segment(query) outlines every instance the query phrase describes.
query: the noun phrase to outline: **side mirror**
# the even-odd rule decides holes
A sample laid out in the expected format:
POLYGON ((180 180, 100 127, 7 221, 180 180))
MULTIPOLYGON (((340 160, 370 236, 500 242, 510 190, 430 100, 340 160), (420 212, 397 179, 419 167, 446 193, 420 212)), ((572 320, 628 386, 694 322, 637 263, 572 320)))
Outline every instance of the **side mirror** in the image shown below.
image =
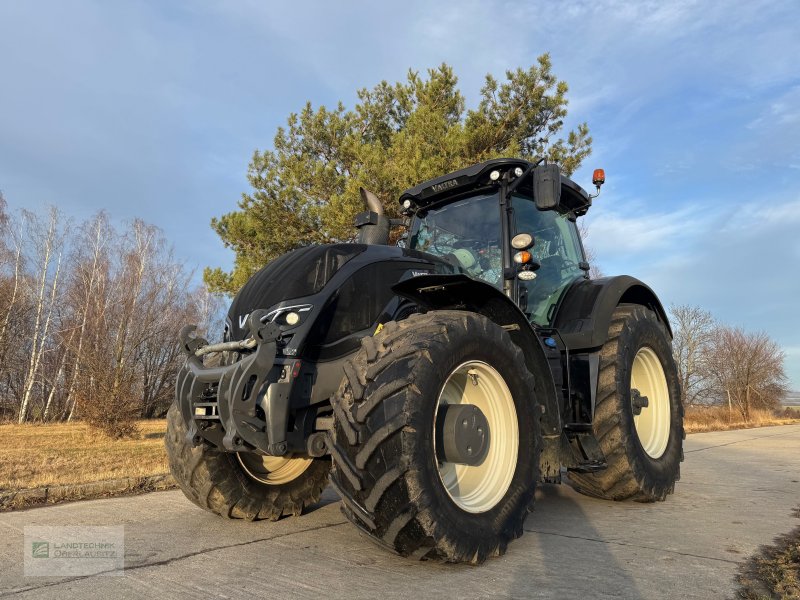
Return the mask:
POLYGON ((546 165, 540 165, 535 168, 533 172, 533 182, 534 200, 538 209, 543 210, 555 209, 559 205, 561 192, 561 179, 559 167, 555 164, 550 164, 546 165))

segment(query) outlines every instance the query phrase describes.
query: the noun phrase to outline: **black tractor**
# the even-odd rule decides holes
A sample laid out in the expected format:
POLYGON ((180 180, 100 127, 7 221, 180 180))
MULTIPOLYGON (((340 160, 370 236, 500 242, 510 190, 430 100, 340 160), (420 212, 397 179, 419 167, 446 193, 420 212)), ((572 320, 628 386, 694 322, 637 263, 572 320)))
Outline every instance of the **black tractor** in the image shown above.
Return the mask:
MULTIPOLYGON (((683 413, 667 315, 650 287, 630 276, 592 278, 575 221, 589 210, 593 196, 560 173, 557 164, 498 158, 420 184, 400 196, 402 219, 389 219, 375 195, 362 191, 368 210, 357 217, 358 242, 303 247, 279 257, 258 271, 232 300, 222 343, 210 345, 185 327, 180 342, 188 358, 177 377, 176 402, 170 410, 166 442, 172 473, 187 497, 202 508, 229 518, 274 520, 314 505, 329 482, 339 494, 346 517, 375 541, 403 556, 473 563, 504 553, 509 542, 521 535, 538 482, 559 483, 564 479, 581 493, 612 500, 659 501, 673 491, 683 456, 683 413), (402 231, 397 245, 389 245, 390 231, 402 231)), ((599 191, 604 175, 596 170, 594 183, 599 191)))

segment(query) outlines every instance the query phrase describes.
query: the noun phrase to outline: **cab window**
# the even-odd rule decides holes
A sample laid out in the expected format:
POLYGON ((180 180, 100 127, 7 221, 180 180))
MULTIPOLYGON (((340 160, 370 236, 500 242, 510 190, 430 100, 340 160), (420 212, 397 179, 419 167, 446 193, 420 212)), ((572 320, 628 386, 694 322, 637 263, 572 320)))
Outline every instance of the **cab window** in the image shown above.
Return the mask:
POLYGON ((531 281, 518 280, 518 304, 532 322, 542 326, 551 326, 555 307, 566 290, 574 280, 584 277, 584 272, 578 265, 585 260, 575 224, 566 216, 552 210, 539 211, 531 199, 515 195, 512 200, 514 233, 528 233, 534 236, 534 244, 530 251, 534 259, 541 264, 535 279, 531 281))

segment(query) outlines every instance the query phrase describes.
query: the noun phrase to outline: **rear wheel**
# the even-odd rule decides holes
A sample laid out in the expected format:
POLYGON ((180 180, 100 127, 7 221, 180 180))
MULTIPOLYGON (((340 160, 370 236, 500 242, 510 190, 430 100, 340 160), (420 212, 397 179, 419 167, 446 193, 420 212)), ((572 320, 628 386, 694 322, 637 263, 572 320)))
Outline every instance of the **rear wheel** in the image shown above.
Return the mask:
POLYGON ((534 381, 519 351, 504 330, 481 315, 456 311, 438 311, 387 324, 378 335, 364 339, 362 349, 345 367, 346 376, 334 400, 335 425, 331 445, 334 465, 333 482, 342 497, 344 514, 373 540, 404 556, 460 562, 480 563, 490 556, 504 553, 509 542, 522 534, 523 522, 531 506, 538 472, 540 407, 534 403, 534 381))
POLYGON ((668 333, 653 311, 637 305, 621 305, 614 312, 609 330, 609 337, 600 354, 600 368, 593 431, 608 462, 607 470, 589 474, 570 473, 569 478, 574 488, 587 495, 616 500, 632 499, 645 502, 662 500, 673 491, 680 474, 680 463, 683 459, 683 411, 677 374, 668 333))
POLYGON ((186 440, 186 426, 175 404, 168 410, 165 443, 171 471, 180 488, 191 501, 205 510, 230 518, 253 520, 262 519, 276 520, 284 515, 300 515, 305 509, 318 501, 328 481, 330 461, 323 459, 291 458, 264 456, 251 453, 228 453, 204 446, 193 447, 186 440))

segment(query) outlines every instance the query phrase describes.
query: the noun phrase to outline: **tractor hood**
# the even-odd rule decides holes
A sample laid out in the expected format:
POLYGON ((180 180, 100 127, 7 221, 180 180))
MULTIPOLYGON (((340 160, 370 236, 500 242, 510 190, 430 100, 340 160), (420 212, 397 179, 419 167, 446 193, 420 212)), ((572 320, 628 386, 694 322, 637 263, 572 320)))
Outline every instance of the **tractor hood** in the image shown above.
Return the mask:
POLYGON ((397 282, 413 277, 437 273, 456 273, 458 268, 440 258, 421 252, 400 247, 346 243, 306 247, 292 251, 272 261, 252 276, 234 298, 228 313, 225 334, 226 341, 239 341, 249 336, 248 317, 255 310, 267 310, 264 320, 277 324, 282 332, 278 345, 278 356, 312 358, 335 357, 350 351, 353 344, 358 345, 360 338, 378 324, 396 317, 404 301, 391 290, 397 282))
POLYGON ((361 244, 336 244, 332 245, 310 246, 291 251, 273 260, 253 275, 235 296, 229 310, 225 337, 235 340, 243 339, 247 331, 246 318, 253 310, 270 308, 286 300, 311 296, 320 292, 338 270, 354 257, 365 251, 368 246, 361 244))

